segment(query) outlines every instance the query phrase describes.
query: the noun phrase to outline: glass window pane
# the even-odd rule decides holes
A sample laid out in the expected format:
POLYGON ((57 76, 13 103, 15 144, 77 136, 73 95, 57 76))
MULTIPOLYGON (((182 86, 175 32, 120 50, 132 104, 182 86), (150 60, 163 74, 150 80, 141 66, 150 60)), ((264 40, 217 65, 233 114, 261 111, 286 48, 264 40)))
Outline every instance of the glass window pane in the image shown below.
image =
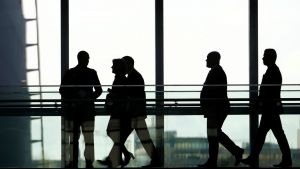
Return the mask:
MULTIPOLYGON (((155 5, 153 0, 111 0, 107 1, 91 0, 88 1, 84 0, 71 0, 70 5, 70 67, 77 66, 77 53, 81 50, 87 51, 90 55, 89 67, 94 69, 98 72, 99 79, 102 85, 111 85, 114 79, 114 75, 111 68, 113 59, 122 57, 126 55, 132 56, 135 61, 135 67, 142 75, 146 84, 155 84, 155 26, 154 22, 155 16, 155 5)), ((112 146, 112 142, 106 133, 106 128, 108 123, 109 117, 105 116, 97 116, 95 122, 95 159, 104 159, 108 154, 112 146)), ((144 165, 149 162, 149 158, 144 150, 140 146, 139 142, 134 131, 128 139, 126 144, 128 149, 132 151, 134 155, 136 154, 137 159, 130 162, 129 166, 135 167, 144 165)), ((80 160, 84 161, 83 151, 84 143, 81 139, 80 160)), ((104 99, 107 93, 108 86, 104 86, 104 93, 98 98, 104 99)), ((153 98, 153 92, 147 92, 147 98, 153 98)), ((153 116, 148 116, 147 120, 155 118, 153 116)), ((153 87, 145 89, 148 91, 153 90, 153 87)), ((149 123, 148 127, 154 126, 149 123)))
MULTIPOLYGON (((60 4, 60 0, 47 0, 45 1, 37 1, 38 21, 39 45, 40 65, 41 81, 41 85, 59 85, 61 78, 61 67, 60 63, 61 55, 61 41, 60 4)), ((41 155, 35 157, 38 161, 35 163, 40 167, 61 167, 61 117, 57 116, 43 116, 42 119, 43 133, 44 161, 41 155)), ((52 87, 42 87, 42 99, 60 99, 60 96, 58 92, 58 86, 54 86, 52 87)), ((26 0, 30 4, 31 10, 34 10, 34 2, 31 0, 26 0)), ((31 129, 38 135, 41 135, 41 133, 37 131, 38 126, 31 129)), ((37 119, 35 124, 41 123, 41 120, 37 119)), ((37 146, 35 151, 41 151, 37 146)), ((39 96, 35 96, 35 100, 39 98, 39 96)), ((37 91, 40 89, 36 88, 34 89, 37 91)), ((46 104, 54 104, 53 102, 46 104)), ((38 78, 34 79, 37 80, 38 78)))
POLYGON ((165 167, 194 167, 198 164, 202 162, 204 163, 208 156, 208 145, 206 137, 206 120, 204 120, 203 116, 193 116, 183 115, 177 116, 171 115, 173 116, 165 116, 165 130, 164 135, 165 157, 165 167), (195 147, 192 146, 195 145, 195 147))
POLYGON ((60 73, 61 67, 61 40, 60 7, 60 0, 48 0, 44 1, 38 1, 37 5, 38 10, 39 32, 39 39, 41 70, 41 81, 43 85, 56 85, 60 84, 61 76, 61 71, 60 73))
MULTIPOLYGON (((299 56, 300 52, 299 47, 300 31, 299 33, 300 25, 300 17, 299 13, 300 9, 300 1, 296 0, 266 0, 262 1, 259 1, 259 10, 258 12, 259 16, 258 20, 259 30, 259 79, 260 83, 263 75, 268 67, 263 65, 262 59, 264 50, 267 48, 274 48, 277 53, 277 59, 276 63, 281 70, 283 81, 281 96, 283 99, 294 98, 299 98, 299 75, 299 56)), ((295 115, 282 115, 281 117, 284 130, 291 148, 293 160, 293 166, 300 166, 298 162, 299 147, 297 144, 298 141, 297 136, 297 132, 299 128, 299 118, 295 115)), ((280 152, 278 152, 278 145, 276 140, 270 131, 266 139, 265 148, 268 141, 270 148, 268 151, 268 158, 261 160, 262 165, 268 165, 274 163, 278 163, 281 159, 280 152)), ((293 103, 299 103, 299 101, 282 101, 286 104, 293 103)), ((285 114, 294 113, 288 111, 289 109, 285 109, 285 114)))
POLYGON ((132 56, 135 61, 135 66, 143 76, 146 84, 154 84, 155 80, 155 68, 154 64, 155 58, 155 52, 154 1, 150 0, 138 1, 140 0, 129 0, 125 1, 121 0, 114 0, 106 1, 90 0, 88 4, 85 0, 74 0, 70 2, 70 67, 76 66, 77 62, 77 53, 81 50, 86 50, 90 55, 90 61, 89 66, 97 71, 102 84, 111 85, 114 77, 111 71, 112 59, 116 58, 120 58, 126 55, 132 56))
MULTIPOLYGON (((212 0, 208 1, 190 0, 164 0, 164 52, 165 60, 164 64, 165 70, 165 84, 183 84, 183 86, 166 86, 166 98, 199 98, 202 86, 198 84, 203 84, 210 69, 206 67, 206 58, 208 53, 212 51, 218 51, 221 55, 221 59, 220 63, 227 75, 228 84, 243 84, 243 86, 228 86, 228 98, 248 98, 249 68, 249 53, 248 4, 248 0, 228 0, 224 1, 212 0), (184 86, 184 84, 193 84, 196 86, 184 86), (177 90, 186 92, 167 92, 177 90)), ((184 133, 185 137, 206 138, 206 119, 201 116, 169 116, 165 118, 165 131, 174 135, 184 133), (203 135, 199 135, 200 131, 203 135)), ((241 146, 249 141, 249 133, 243 131, 249 131, 249 121, 248 116, 239 116, 229 116, 225 122, 223 127, 237 144, 241 146)), ((182 158, 174 161, 180 166, 186 164, 193 166, 200 163, 199 159, 202 159, 204 163, 207 158, 207 148, 203 142, 203 145, 196 145, 202 147, 201 150, 206 151, 203 156, 199 156, 200 147, 198 150, 198 154, 193 157, 184 158, 191 155, 173 153, 174 149, 165 153, 165 159, 182 158), (175 157, 170 157, 171 153, 175 157)), ((221 154, 220 166, 229 166, 234 163, 229 160, 228 155, 221 154)), ((185 152, 189 147, 193 147, 193 143, 186 143, 178 144, 179 147, 186 147, 185 152)), ((239 102, 231 102, 232 105, 239 102)), ((182 111, 181 114, 188 113, 182 111)), ((249 112, 240 112, 244 114, 249 112)), ((224 151, 225 154, 229 152, 224 151)))
MULTIPOLYGON (((281 115, 280 118, 281 118, 282 126, 288 141, 291 150, 291 154, 293 162, 293 167, 299 167, 300 163, 298 159, 299 158, 300 140, 300 128, 299 123, 300 119, 299 115, 281 115)), ((273 164, 278 164, 281 160, 281 152, 278 143, 271 130, 270 130, 267 135, 262 150, 260 154, 260 167, 267 167, 273 164)))
POLYGON ((164 31, 165 81, 166 84, 180 84, 184 82, 186 84, 203 84, 208 71, 205 60, 208 53, 215 50, 220 52, 221 56, 221 64, 227 73, 229 84, 247 84, 248 82, 248 35, 248 0, 228 0, 224 1, 212 0, 208 1, 190 0, 164 0, 164 31))
MULTIPOLYGON (((205 163, 208 158, 208 144, 207 139, 206 120, 201 116, 192 116, 183 115, 179 116, 165 116, 165 167, 194 167, 201 163, 205 163)), ((247 115, 233 115, 227 117, 223 125, 222 129, 225 134, 233 140, 235 144, 247 150, 245 153, 249 152, 249 124, 247 115)), ((218 165, 225 167, 233 167, 234 159, 227 149, 220 144, 218 160, 218 165)))
MULTIPOLYGON (((25 46, 26 62, 26 79, 27 85, 60 85, 60 36, 61 38, 60 29, 60 0, 48 0, 44 1, 22 0, 21 4, 22 6, 22 12, 25 20, 26 32, 25 46), (32 69, 35 71, 28 72, 28 69, 32 69)), ((30 120, 30 129, 31 153, 32 167, 61 167, 61 121, 59 116, 32 116, 33 117, 28 117, 30 120)), ((37 86, 28 88, 30 99, 58 99, 61 97, 58 93, 58 86, 51 88, 40 88, 37 86)), ((30 104, 37 106, 42 103, 35 102, 30 104)), ((45 115, 45 112, 40 112, 41 115, 45 115)))

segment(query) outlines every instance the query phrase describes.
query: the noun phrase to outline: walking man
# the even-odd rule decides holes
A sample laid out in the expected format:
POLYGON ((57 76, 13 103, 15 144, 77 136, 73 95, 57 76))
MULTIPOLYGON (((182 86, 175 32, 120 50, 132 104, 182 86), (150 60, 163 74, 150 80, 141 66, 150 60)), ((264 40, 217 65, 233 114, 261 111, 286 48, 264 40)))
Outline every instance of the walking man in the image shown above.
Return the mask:
POLYGON ((271 130, 276 138, 282 153, 282 161, 278 164, 274 165, 274 167, 283 167, 283 168, 292 166, 292 161, 290 149, 287 139, 281 124, 280 115, 283 111, 281 100, 280 91, 281 93, 282 77, 281 72, 275 62, 277 58, 277 52, 273 49, 265 49, 264 54, 263 61, 264 65, 268 67, 265 74, 263 76, 262 83, 260 88, 258 105, 261 111, 262 116, 261 117, 260 125, 258 129, 256 138, 253 150, 247 158, 242 160, 242 163, 252 166, 256 165, 255 164, 255 160, 258 159, 260 153, 262 148, 265 141, 266 136, 269 130, 271 130))
MULTIPOLYGON (((128 77, 127 75, 128 95, 129 100, 128 113, 131 119, 131 126, 128 127, 127 133, 123 133, 128 137, 133 130, 135 130, 137 135, 141 141, 141 142, 147 153, 151 159, 151 161, 149 165, 142 167, 160 167, 163 165, 161 161, 157 150, 154 145, 149 133, 146 122, 145 120, 147 116, 146 111, 146 96, 144 86, 144 80, 142 76, 134 67, 134 61, 132 57, 128 56, 123 57, 127 64, 127 71, 128 77)), ((130 161, 125 159, 125 161, 130 161)), ((130 158, 130 156, 127 157, 130 158)))
POLYGON ((235 165, 239 164, 243 154, 244 150, 236 145, 222 130, 222 126, 227 116, 230 111, 230 105, 227 94, 227 78, 223 68, 219 65, 221 56, 217 51, 213 51, 207 55, 206 66, 211 69, 208 74, 203 86, 200 97, 201 101, 201 105, 204 115, 207 119, 207 135, 209 146, 209 159, 203 164, 197 166, 200 167, 217 167, 217 161, 219 145, 219 141, 228 151, 235 156, 235 165))

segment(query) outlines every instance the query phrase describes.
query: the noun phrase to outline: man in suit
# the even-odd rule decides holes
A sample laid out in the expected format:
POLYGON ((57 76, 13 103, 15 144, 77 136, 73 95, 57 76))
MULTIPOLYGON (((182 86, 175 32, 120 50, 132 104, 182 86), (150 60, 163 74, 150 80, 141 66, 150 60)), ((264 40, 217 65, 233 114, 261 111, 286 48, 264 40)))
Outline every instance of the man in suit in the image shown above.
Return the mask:
MULTIPOLYGON (((149 133, 145 119, 147 118, 146 107, 146 95, 144 87, 145 84, 142 76, 134 67, 134 61, 132 57, 128 56, 123 57, 127 64, 127 75, 128 73, 127 79, 128 91, 127 89, 128 94, 129 104, 128 109, 128 113, 131 119, 131 127, 129 126, 128 130, 123 132, 128 137, 133 130, 135 130, 137 135, 141 141, 141 142, 147 153, 151 159, 150 164, 142 167, 160 167, 163 165, 161 161, 157 150, 154 145, 149 133)), ((132 157, 128 156, 127 160, 125 155, 125 161, 129 162, 128 158, 132 157)))
POLYGON ((227 116, 230 111, 230 104, 227 95, 227 78, 223 68, 219 65, 221 56, 217 51, 213 51, 207 55, 206 66, 211 69, 208 74, 203 86, 200 97, 201 101, 201 107, 205 117, 207 118, 207 134, 209 146, 209 159, 203 164, 197 166, 200 167, 217 167, 217 159, 219 146, 219 142, 234 155, 236 160, 235 165, 238 165, 242 157, 244 150, 236 145, 234 143, 221 129, 224 122, 227 116))
POLYGON ((282 78, 281 73, 278 67, 275 63, 277 56, 277 52, 273 49, 265 49, 264 54, 263 61, 264 65, 268 67, 263 77, 260 89, 258 101, 258 106, 260 109, 262 114, 261 118, 260 125, 257 132, 256 141, 254 144, 253 150, 247 158, 242 160, 242 163, 252 166, 256 165, 255 164, 255 160, 258 159, 261 150, 265 141, 265 138, 269 130, 271 130, 276 138, 282 153, 282 161, 278 164, 274 165, 274 167, 292 167, 292 162, 290 148, 285 134, 283 130, 280 118, 280 114, 283 113, 283 108, 282 106, 280 92, 281 92, 282 78))
POLYGON ((85 147, 84 154, 86 162, 86 168, 93 168, 92 164, 94 160, 94 136, 95 110, 94 100, 100 96, 102 92, 102 88, 99 80, 96 71, 87 67, 89 60, 89 54, 85 51, 80 51, 77 56, 78 62, 77 66, 68 70, 63 77, 59 91, 62 97, 62 108, 64 113, 64 117, 66 121, 65 125, 66 135, 66 144, 69 148, 70 153, 67 158, 68 162, 67 167, 73 168, 77 168, 78 162, 78 142, 80 134, 80 127, 81 129, 85 143, 85 147))

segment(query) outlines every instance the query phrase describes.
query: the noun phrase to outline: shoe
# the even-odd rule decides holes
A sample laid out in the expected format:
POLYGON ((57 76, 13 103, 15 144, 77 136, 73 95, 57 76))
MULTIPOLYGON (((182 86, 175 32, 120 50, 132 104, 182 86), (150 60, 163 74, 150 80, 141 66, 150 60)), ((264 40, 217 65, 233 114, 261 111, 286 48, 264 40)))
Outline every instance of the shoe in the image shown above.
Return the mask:
POLYGON ((235 156, 235 161, 234 166, 238 166, 240 163, 241 162, 244 151, 244 149, 240 149, 239 151, 235 156))
POLYGON ((112 164, 111 160, 107 157, 107 158, 104 159, 106 160, 97 160, 97 162, 103 165, 105 165, 111 168, 112 168, 112 164))
POLYGON ((163 167, 163 163, 159 161, 151 161, 150 164, 146 165, 147 166, 143 166, 141 167, 146 168, 159 167, 163 167))
POLYGON ((216 163, 212 163, 208 161, 203 164, 200 164, 196 166, 199 168, 217 168, 217 164, 216 163))
POLYGON ((86 160, 86 167, 84 168, 94 168, 93 163, 91 160, 86 160))
POLYGON ((275 164, 272 166, 282 168, 287 168, 292 167, 292 162, 290 161, 288 162, 280 162, 279 164, 275 164))
POLYGON ((245 158, 247 159, 241 159, 241 161, 240 162, 244 164, 248 165, 252 167, 255 167, 255 163, 253 159, 249 157, 245 158))
POLYGON ((124 160, 121 165, 122 168, 127 165, 128 165, 132 157, 132 159, 135 159, 134 155, 130 152, 127 153, 123 155, 125 156, 124 160))
POLYGON ((74 168, 79 168, 76 166, 75 165, 73 162, 68 162, 70 163, 66 164, 65 168, 71 168, 69 169, 74 168))

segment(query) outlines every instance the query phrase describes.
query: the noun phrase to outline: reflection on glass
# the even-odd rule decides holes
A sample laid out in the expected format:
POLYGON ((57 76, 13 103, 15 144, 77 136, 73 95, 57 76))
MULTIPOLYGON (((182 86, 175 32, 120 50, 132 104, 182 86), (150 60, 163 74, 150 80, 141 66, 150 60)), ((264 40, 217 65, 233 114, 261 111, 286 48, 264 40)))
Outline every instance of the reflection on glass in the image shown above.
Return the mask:
MULTIPOLYGON (((300 149, 299 141, 300 135, 300 127, 299 125, 300 119, 299 115, 281 115, 280 118, 281 118, 282 126, 288 141, 291 150, 291 154, 293 162, 293 167, 295 167, 300 166, 300 163, 298 159, 300 153, 299 149, 300 149)), ((276 139, 273 134, 271 130, 267 134, 263 148, 260 154, 260 166, 263 167, 270 166, 270 164, 276 164, 280 162, 281 160, 281 152, 276 139)), ((261 114, 260 117, 258 118, 261 118, 261 114)))
MULTIPOLYGON (((170 167, 180 167, 187 166, 194 167, 199 164, 203 163, 207 160, 208 156, 208 146, 206 130, 206 119, 202 116, 192 116, 183 115, 179 116, 166 116, 165 119, 165 162, 165 166, 170 167)), ((249 139, 249 125, 248 116, 245 115, 241 116, 232 115, 227 117, 224 123, 222 128, 225 133, 239 146, 243 148, 248 149, 249 139)), ((218 166, 226 167, 227 166, 233 166, 234 162, 234 158, 220 143, 218 159, 218 166)))
MULTIPOLYGON (((94 133, 95 143, 95 159, 104 159, 109 153, 113 144, 112 140, 109 138, 106 132, 106 128, 109 120, 109 116, 97 116, 95 122, 95 129, 94 133)), ((135 157, 135 160, 131 160, 131 161, 127 167, 139 167, 147 164, 151 161, 135 132, 132 132, 129 136, 125 144, 126 148, 131 152, 132 152, 135 157)), ((155 136, 155 123, 154 116, 152 116, 148 115, 146 121, 151 138, 155 144, 156 137, 155 136)), ((80 155, 82 166, 84 166, 84 159, 83 152, 81 152, 80 155)), ((80 149, 82 149, 84 145, 83 139, 81 137, 80 142, 80 149)), ((100 167, 101 165, 94 163, 95 165, 100 167)))

